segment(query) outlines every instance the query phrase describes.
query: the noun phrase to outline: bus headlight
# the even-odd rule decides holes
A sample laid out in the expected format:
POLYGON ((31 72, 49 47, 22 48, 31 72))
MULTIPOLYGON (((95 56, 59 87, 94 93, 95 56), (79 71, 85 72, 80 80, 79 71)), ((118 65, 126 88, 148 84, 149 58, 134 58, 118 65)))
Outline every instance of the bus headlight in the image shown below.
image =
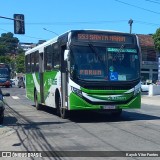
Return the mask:
POLYGON ((71 87, 72 91, 73 92, 77 95, 81 97, 82 97, 82 91, 74 87, 71 87))
POLYGON ((134 87, 134 95, 138 95, 136 94, 140 93, 141 89, 141 84, 140 83, 138 84, 134 87))

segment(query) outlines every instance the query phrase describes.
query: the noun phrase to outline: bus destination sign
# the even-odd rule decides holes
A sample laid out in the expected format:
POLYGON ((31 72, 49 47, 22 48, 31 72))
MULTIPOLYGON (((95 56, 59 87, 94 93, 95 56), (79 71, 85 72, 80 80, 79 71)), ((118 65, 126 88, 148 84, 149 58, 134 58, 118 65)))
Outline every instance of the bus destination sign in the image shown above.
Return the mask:
POLYGON ((83 33, 79 33, 75 35, 74 35, 76 40, 79 41, 84 41, 85 43, 85 41, 89 42, 87 41, 92 42, 99 42, 114 43, 121 43, 132 44, 134 43, 133 38, 132 36, 127 35, 111 34, 104 34, 106 33, 102 34, 103 33, 99 34, 83 33))

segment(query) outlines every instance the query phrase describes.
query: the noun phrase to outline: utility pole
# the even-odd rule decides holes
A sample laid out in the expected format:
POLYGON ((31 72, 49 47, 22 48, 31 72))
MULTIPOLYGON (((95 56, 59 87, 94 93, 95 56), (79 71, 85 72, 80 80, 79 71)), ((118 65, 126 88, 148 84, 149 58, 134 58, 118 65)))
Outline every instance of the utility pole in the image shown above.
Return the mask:
POLYGON ((130 26, 130 35, 132 32, 132 28, 133 20, 131 18, 128 22, 128 23, 130 26))

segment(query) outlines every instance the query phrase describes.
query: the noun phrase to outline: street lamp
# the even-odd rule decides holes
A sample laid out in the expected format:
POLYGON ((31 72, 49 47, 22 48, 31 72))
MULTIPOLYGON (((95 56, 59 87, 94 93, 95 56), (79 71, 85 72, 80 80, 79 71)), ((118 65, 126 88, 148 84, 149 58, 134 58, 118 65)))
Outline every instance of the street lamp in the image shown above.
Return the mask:
POLYGON ((42 28, 47 31, 55 34, 55 35, 59 36, 57 33, 52 31, 45 28, 42 28))
POLYGON ((130 26, 130 35, 132 31, 132 26, 133 20, 131 18, 128 22, 128 23, 130 26))

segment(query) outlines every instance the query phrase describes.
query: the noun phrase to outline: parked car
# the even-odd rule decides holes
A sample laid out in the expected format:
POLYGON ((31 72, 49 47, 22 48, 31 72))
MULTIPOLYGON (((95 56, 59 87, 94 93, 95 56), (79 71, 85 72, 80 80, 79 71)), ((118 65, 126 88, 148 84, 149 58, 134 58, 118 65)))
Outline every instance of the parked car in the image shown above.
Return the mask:
POLYGON ((15 86, 15 80, 14 79, 10 79, 10 86, 11 88, 14 84, 15 86))
POLYGON ((160 85, 160 80, 157 80, 156 83, 156 85, 160 85))
POLYGON ((13 86, 14 84, 15 86, 15 79, 10 79, 10 80, 13 86))
POLYGON ((141 91, 144 92, 148 92, 149 90, 149 85, 142 82, 141 83, 141 91))
POLYGON ((3 97, 6 96, 10 96, 10 94, 8 93, 2 93, 1 88, 0 91, 0 124, 3 124, 4 116, 5 104, 3 100, 3 97))

